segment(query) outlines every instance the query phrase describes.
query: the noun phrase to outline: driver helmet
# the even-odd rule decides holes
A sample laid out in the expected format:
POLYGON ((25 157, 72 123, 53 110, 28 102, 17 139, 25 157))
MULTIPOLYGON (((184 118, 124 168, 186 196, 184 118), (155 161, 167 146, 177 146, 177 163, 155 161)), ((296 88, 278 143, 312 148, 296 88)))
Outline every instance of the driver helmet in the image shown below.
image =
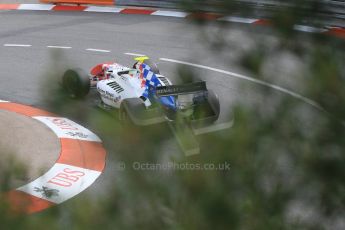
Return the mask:
POLYGON ((113 68, 109 65, 104 65, 103 67, 104 77, 107 79, 109 79, 111 76, 113 72, 113 68))

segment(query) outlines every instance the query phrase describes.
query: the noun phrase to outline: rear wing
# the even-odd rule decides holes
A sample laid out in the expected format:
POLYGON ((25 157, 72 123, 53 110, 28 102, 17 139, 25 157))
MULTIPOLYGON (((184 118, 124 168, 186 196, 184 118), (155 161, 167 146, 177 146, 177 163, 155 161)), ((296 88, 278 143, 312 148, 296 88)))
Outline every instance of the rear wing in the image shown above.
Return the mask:
POLYGON ((202 82, 191 83, 180 85, 159 86, 156 89, 156 94, 158 97, 167 96, 177 95, 188 94, 192 94, 196 93, 203 92, 207 91, 206 82, 204 81, 200 81, 202 82))

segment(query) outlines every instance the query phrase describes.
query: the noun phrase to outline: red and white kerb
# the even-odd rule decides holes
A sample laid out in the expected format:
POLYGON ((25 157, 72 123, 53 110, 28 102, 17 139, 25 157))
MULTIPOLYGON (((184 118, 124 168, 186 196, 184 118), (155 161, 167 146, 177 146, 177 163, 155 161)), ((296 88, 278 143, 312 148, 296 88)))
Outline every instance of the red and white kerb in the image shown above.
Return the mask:
POLYGON ((33 181, 16 189, 12 190, 6 194, 12 209, 15 211, 27 213, 33 213, 41 211, 54 205, 59 204, 77 195, 91 185, 100 175, 105 167, 105 162, 106 152, 99 137, 89 130, 66 118, 56 116, 48 112, 28 106, 0 100, 0 110, 5 110, 28 116, 46 125, 56 134, 60 141, 61 147, 61 152, 59 157, 53 166, 45 174, 33 181))

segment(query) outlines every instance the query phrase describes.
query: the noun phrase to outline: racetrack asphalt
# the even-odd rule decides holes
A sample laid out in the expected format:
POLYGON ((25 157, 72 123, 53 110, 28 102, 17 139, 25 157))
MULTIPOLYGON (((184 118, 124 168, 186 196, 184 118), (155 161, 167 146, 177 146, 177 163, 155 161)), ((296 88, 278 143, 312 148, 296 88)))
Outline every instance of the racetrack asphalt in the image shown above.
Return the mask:
MULTIPOLYGON (((0 110, 0 119, 1 123, 0 130, 0 148, 2 154, 15 154, 15 158, 16 164, 21 165, 23 170, 27 170, 27 174, 25 176, 16 178, 11 185, 14 188, 21 186, 24 184, 37 178, 53 166, 59 155, 61 150, 59 140, 53 132, 45 125, 36 120, 35 120, 30 117, 13 112, 2 110, 0 110)), ((5 160, 9 160, 10 156, 4 156, 0 156, 5 160)))
MULTIPOLYGON (((51 70, 56 70, 58 66, 67 67, 78 67, 88 70, 95 64, 110 61, 114 61, 130 66, 134 63, 133 57, 124 53, 135 53, 148 55, 158 63, 161 73, 167 76, 175 83, 179 81, 176 70, 177 64, 160 60, 160 58, 166 58, 186 61, 246 75, 250 74, 236 64, 239 53, 254 47, 256 39, 261 39, 269 43, 275 44, 275 39, 266 29, 262 32, 255 28, 244 28, 232 26, 226 35, 225 39, 232 44, 233 50, 219 50, 213 53, 202 43, 202 36, 197 26, 184 19, 139 15, 120 15, 84 12, 32 12, 2 11, 0 15, 0 64, 1 72, 0 99, 22 103, 45 109, 45 104, 42 95, 42 82, 47 82, 47 74, 51 70), (52 57, 58 49, 61 58, 56 62, 52 57), (52 46, 62 46, 65 48, 57 48, 52 46), (10 46, 14 44, 25 46, 10 46)), ((262 86, 217 72, 203 69, 194 68, 199 77, 207 81, 208 88, 212 89, 219 95, 222 111, 221 117, 225 121, 232 104, 238 101, 255 101, 266 105, 254 91, 250 91, 262 86), (247 85, 246 90, 242 89, 243 84, 247 85)), ((106 193, 106 188, 115 181, 116 170, 112 164, 114 160, 110 155, 104 175, 88 190, 93 194, 106 193)), ((296 79, 286 78, 283 73, 274 79, 273 83, 298 92, 300 88, 296 79)), ((286 60, 283 66, 298 68, 299 64, 287 55, 281 59, 286 60)), ((206 35, 212 37, 216 36, 218 32, 216 28, 211 25, 206 29, 206 35)), ((166 148, 172 152, 179 152, 178 146, 173 143, 166 148)), ((48 96, 55 97, 48 92, 48 96)), ((277 92, 278 96, 282 92, 277 92)))
MULTIPOLYGON (((217 51, 213 53, 203 45, 201 36, 196 26, 190 24, 184 19, 139 15, 120 15, 84 12, 24 12, 8 11, 0 13, 0 32, 1 66, 5 80, 1 85, 1 93, 4 99, 15 99, 20 98, 20 102, 35 105, 40 105, 40 96, 39 83, 42 79, 44 72, 50 64, 51 54, 54 49, 46 46, 67 46, 73 48, 62 50, 65 62, 73 66, 77 66, 87 70, 97 63, 105 61, 116 61, 130 66, 133 62, 132 57, 123 54, 127 52, 149 55, 154 61, 158 62, 163 74, 176 81, 175 64, 159 61, 159 58, 168 58, 187 61, 243 74, 248 74, 236 64, 238 53, 253 48, 255 39, 264 39, 268 42, 274 44, 274 40, 272 36, 257 33, 255 27, 247 30, 239 29, 234 26, 227 35, 227 39, 233 44, 234 50, 217 51), (4 44, 30 44, 30 47, 5 47, 4 44), (110 53, 92 52, 85 49, 97 49, 110 50, 110 53), (228 62, 229 58, 232 62, 228 62)), ((245 97, 242 90, 238 88, 238 79, 229 77, 215 72, 202 70, 199 76, 209 82, 209 87, 216 90, 220 97, 222 102, 228 103, 237 98, 231 95, 241 94, 241 98, 245 97)), ((279 75, 273 79, 275 84, 298 91, 298 85, 294 80, 283 75, 279 75)), ((210 29, 206 31, 211 38, 217 34, 217 30, 212 30, 212 25, 210 29)), ((291 61, 291 65, 299 66, 291 61)))

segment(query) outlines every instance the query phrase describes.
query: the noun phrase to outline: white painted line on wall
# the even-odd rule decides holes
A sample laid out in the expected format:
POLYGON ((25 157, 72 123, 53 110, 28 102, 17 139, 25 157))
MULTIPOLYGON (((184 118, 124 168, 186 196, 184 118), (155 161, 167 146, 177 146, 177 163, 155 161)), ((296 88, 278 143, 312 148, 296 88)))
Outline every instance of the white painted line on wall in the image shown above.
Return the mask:
POLYGON ((19 5, 18 10, 40 10, 45 11, 50 10, 55 6, 52 4, 20 4, 20 7, 19 5))
POLYGON ((208 70, 224 74, 232 77, 241 79, 256 83, 265 86, 272 88, 276 90, 287 94, 291 96, 301 100, 308 104, 321 110, 324 111, 324 109, 316 102, 299 94, 279 86, 250 77, 239 74, 232 72, 219 69, 211 67, 193 63, 171 59, 165 58, 160 58, 160 60, 168 62, 171 62, 180 64, 192 66, 194 67, 208 70))
POLYGON ((134 56, 145 56, 147 55, 136 53, 124 53, 125 55, 134 56))
POLYGON ((108 53, 112 51, 108 50, 98 49, 89 48, 85 50, 87 50, 88 51, 97 52, 108 53))
POLYGON ((324 29, 308 26, 304 25, 295 25, 294 28, 295 30, 309 33, 322 33, 327 31, 328 30, 324 29))
POLYGON ((157 10, 157 11, 152 13, 151 15, 163 16, 174 17, 178 17, 183 18, 187 16, 188 14, 184 12, 177 12, 171 11, 157 10))
POLYGON ((257 19, 245 18, 240 17, 228 16, 229 17, 224 17, 217 19, 220 21, 226 21, 231 22, 244 23, 249 24, 253 23, 258 20, 257 19))
POLYGON ((8 101, 2 100, 0 100, 0 103, 8 103, 8 101))
POLYGON ((118 13, 122 11, 123 9, 124 8, 110 7, 102 7, 94 6, 90 6, 88 7, 83 11, 92 12, 103 12, 114 13, 118 13))
POLYGON ((65 49, 70 49, 73 47, 63 46, 47 46, 47 48, 52 48, 65 49))
POLYGON ((30 47, 33 45, 25 44, 4 44, 5 47, 30 47))

